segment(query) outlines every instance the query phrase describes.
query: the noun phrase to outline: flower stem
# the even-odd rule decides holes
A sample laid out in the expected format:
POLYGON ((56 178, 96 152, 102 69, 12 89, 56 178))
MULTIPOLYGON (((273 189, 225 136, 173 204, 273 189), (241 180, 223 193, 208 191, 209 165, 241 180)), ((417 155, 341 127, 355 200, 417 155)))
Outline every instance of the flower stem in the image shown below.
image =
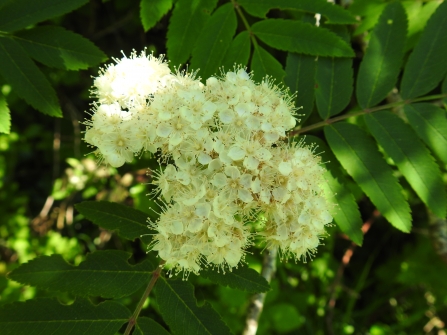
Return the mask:
POLYGON ((346 114, 332 118, 304 127, 300 129, 296 129, 289 132, 289 136, 295 136, 330 124, 352 117, 362 115, 392 108, 400 106, 417 102, 427 101, 441 99, 447 97, 447 93, 441 94, 417 98, 415 99, 403 100, 384 105, 366 109, 358 112, 346 114))
POLYGON ((165 262, 164 260, 161 260, 157 268, 153 273, 150 281, 147 287, 136 308, 129 320, 128 324, 124 333, 124 335, 130 335, 130 333, 132 329, 135 325, 138 317, 145 302, 153 288, 156 282, 160 276, 161 271, 165 262))

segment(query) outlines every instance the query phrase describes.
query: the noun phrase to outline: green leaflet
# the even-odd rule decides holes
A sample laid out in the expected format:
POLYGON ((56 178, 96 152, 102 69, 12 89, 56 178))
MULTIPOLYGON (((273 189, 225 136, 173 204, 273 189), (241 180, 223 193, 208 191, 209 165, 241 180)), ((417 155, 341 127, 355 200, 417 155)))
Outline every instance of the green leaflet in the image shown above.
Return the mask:
POLYGON ((331 4, 324 0, 239 0, 238 3, 251 15, 262 18, 266 18, 267 12, 271 9, 292 9, 314 13, 318 13, 324 16, 328 19, 327 23, 336 24, 352 24, 357 22, 354 17, 340 6, 331 4))
POLYGON ((353 76, 352 59, 341 59, 322 57, 317 62, 315 79, 316 83, 315 88, 315 96, 317 109, 320 116, 324 119, 326 119, 343 111, 343 110, 350 102, 353 89, 353 76))
POLYGON ((209 303, 205 302, 205 304, 199 307, 193 293, 193 287, 189 282, 181 280, 170 280, 160 277, 155 287, 155 292, 160 312, 164 320, 169 326, 173 334, 192 335, 200 334, 219 335, 227 335, 232 333, 225 323, 224 323, 218 313, 213 309, 209 303))
POLYGON ((405 67, 400 90, 403 99, 409 99, 421 96, 435 88, 444 77, 447 71, 447 63, 444 58, 447 53, 447 2, 443 2, 429 20, 421 36, 419 41, 411 54, 405 67))
POLYGON ((145 317, 138 317, 137 322, 135 330, 132 335, 145 335, 149 334, 154 335, 170 335, 170 333, 162 326, 158 323, 152 319, 145 317))
POLYGON ((217 0, 199 0, 195 1, 185 0, 177 0, 170 19, 167 36, 167 57, 170 61, 172 65, 177 66, 186 63, 190 56, 198 37, 203 29, 213 10, 217 4, 217 0))
POLYGON ((243 290, 252 293, 266 292, 270 290, 270 287, 266 279, 254 270, 246 266, 241 266, 225 273, 219 272, 214 269, 210 268, 206 268, 201 271, 200 274, 202 276, 209 279, 215 283, 226 286, 236 289, 243 290))
POLYGON ((233 69, 234 65, 238 65, 247 66, 250 56, 250 45, 251 47, 250 37, 248 31, 243 31, 236 36, 231 43, 228 49, 222 62, 222 67, 227 71, 233 69))
POLYGON ((233 4, 232 3, 228 3, 218 8, 212 15, 205 25, 192 52, 191 64, 191 68, 196 70, 200 69, 199 75, 204 79, 208 78, 216 73, 222 64, 225 54, 229 47, 236 30, 237 24, 237 20, 233 4))
POLYGON ((45 20, 68 13, 80 7, 89 1, 87 0, 15 0, 10 2, 5 6, 0 9, 0 31, 11 32, 16 31, 45 20))
POLYGON ((359 72, 357 79, 356 92, 358 102, 362 109, 364 109, 374 106, 384 99, 394 86, 401 67, 407 31, 407 23, 405 11, 399 2, 392 2, 386 7, 373 31, 369 44, 364 57, 360 65, 359 72))
POLYGON ((84 296, 99 296, 105 298, 120 298, 132 294, 145 284, 149 282, 154 266, 147 260, 136 265, 129 264, 127 260, 131 257, 131 254, 123 251, 115 250, 108 250, 106 251, 98 251, 88 254, 86 260, 78 266, 74 266, 66 262, 61 255, 56 254, 49 256, 42 256, 23 264, 11 272, 8 276, 11 279, 26 285, 30 285, 42 289, 60 292, 70 292, 75 295, 84 296))
POLYGON ((295 102, 295 107, 300 108, 297 113, 302 124, 309 117, 313 110, 314 98, 315 74, 316 60, 314 56, 292 53, 288 53, 287 57, 285 70, 286 74, 284 80, 286 84, 290 89, 292 93, 298 93, 295 102))
POLYGON ((355 125, 341 122, 324 128, 325 135, 329 145, 340 163, 353 178, 382 214, 393 226, 404 232, 409 232, 411 228, 411 220, 410 209, 408 204, 402 193, 402 188, 395 177, 393 176, 392 171, 378 151, 375 142, 360 128, 355 125))
POLYGON ((107 56, 97 47, 91 42, 80 35, 56 26, 41 26, 19 32, 14 37, 28 53, 31 57, 47 66, 70 70, 86 69, 89 67, 94 66, 106 60, 107 56))
POLYGON ((115 301, 106 301, 96 306, 86 299, 77 298, 73 304, 69 305, 62 305, 55 299, 48 299, 40 299, 28 300, 25 302, 18 302, 3 306, 0 310, 0 327, 2 335, 22 335, 26 334, 41 335, 93 334, 104 335, 115 335, 124 323, 126 323, 131 315, 131 312, 126 307, 115 301))
POLYGON ((445 189, 440 170, 426 147, 418 140, 416 135, 410 127, 403 122, 398 116, 387 111, 383 111, 363 116, 369 129, 379 144, 393 160, 401 172, 424 203, 439 217, 445 217, 447 200, 445 189))
POLYGON ((363 222, 355 199, 348 185, 353 183, 342 174, 341 167, 333 154, 324 141, 317 137, 307 134, 304 140, 306 144, 316 146, 315 153, 321 156, 322 161, 325 162, 324 166, 327 170, 324 176, 326 183, 322 185, 329 200, 335 206, 330 206, 330 211, 336 223, 345 234, 354 242, 359 245, 362 245, 363 239, 363 234, 361 230, 363 222))
POLYGON ((426 103, 414 103, 416 104, 404 105, 404 112, 411 126, 417 134, 444 163, 447 164, 447 124, 446 111, 432 104, 426 103))
POLYGON ((5 97, 0 92, 0 133, 4 133, 8 134, 10 133, 11 123, 10 111, 7 104, 5 97))
POLYGON ((329 30, 306 23, 298 21, 279 19, 267 19, 255 23, 252 27, 252 31, 258 38, 271 47, 281 50, 306 54, 317 56, 346 57, 353 57, 354 53, 349 44, 330 31, 329 30))
POLYGON ((382 0, 356 0, 347 8, 352 14, 357 15, 363 17, 360 23, 356 29, 353 34, 354 36, 361 34, 370 29, 377 23, 380 16, 382 12, 387 4, 382 0))
POLYGON ((56 94, 47 79, 26 53, 24 49, 15 41, 7 37, 0 38, 0 74, 4 77, 5 81, 9 83, 17 94, 33 107, 43 113, 52 116, 61 117, 62 114, 56 94))
POLYGON ((146 32, 152 28, 168 11, 172 8, 173 2, 172 0, 141 0, 140 5, 140 16, 143 27, 146 32))
POLYGON ((276 58, 271 55, 271 54, 261 47, 257 46, 254 50, 251 62, 251 69, 253 72, 253 81, 259 82, 267 75, 275 79, 277 84, 282 83, 285 73, 281 65, 276 58))
POLYGON ((121 204, 104 201, 86 201, 75 205, 75 208, 88 219, 100 227, 116 232, 121 237, 131 240, 142 237, 143 242, 147 243, 150 241, 150 237, 141 235, 153 233, 147 226, 146 220, 147 222, 148 215, 143 212, 121 204))

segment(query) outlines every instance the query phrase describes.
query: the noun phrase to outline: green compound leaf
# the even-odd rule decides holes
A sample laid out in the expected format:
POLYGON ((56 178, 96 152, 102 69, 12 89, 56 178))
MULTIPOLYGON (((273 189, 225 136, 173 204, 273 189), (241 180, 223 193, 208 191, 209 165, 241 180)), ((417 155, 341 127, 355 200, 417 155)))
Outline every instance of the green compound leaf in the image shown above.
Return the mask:
POLYGON ((384 9, 387 4, 382 0, 355 0, 347 9, 354 15, 362 17, 361 22, 355 30, 353 36, 361 34, 374 27, 384 9))
POLYGON ((248 63, 250 55, 250 45, 251 47, 250 37, 248 31, 243 31, 236 36, 231 43, 229 48, 226 53, 222 63, 223 69, 227 70, 233 69, 234 65, 239 65, 246 66, 248 63))
POLYGON ((203 78, 208 78, 216 73, 222 64, 225 54, 229 47, 236 30, 237 20, 233 4, 231 3, 227 3, 216 10, 212 15, 205 25, 198 39, 195 47, 192 52, 191 64, 191 68, 196 69, 200 69, 199 75, 203 78))
MULTIPOLYGON (((98 226, 115 232, 120 236, 129 240, 134 240, 142 235, 148 234, 153 232, 147 226, 147 222, 148 214, 124 205, 116 203, 104 201, 86 201, 75 205, 75 208, 88 219, 98 226)), ((142 237, 143 242, 147 243, 151 239, 147 236, 142 237)))
POLYGON ((392 2, 386 7, 373 31, 369 44, 362 62, 361 62, 357 79, 356 92, 358 102, 362 109, 364 109, 374 106, 386 97, 395 85, 401 67, 407 31, 407 23, 405 11, 399 2, 392 2))
POLYGON ((286 84, 290 89, 292 93, 297 93, 295 104, 296 107, 303 107, 297 111, 302 124, 309 117, 313 109, 314 99, 315 74, 316 64, 316 60, 314 56, 292 53, 288 53, 287 57, 285 70, 286 74, 284 80, 286 84))
POLYGON ((363 234, 361 229, 363 223, 358 206, 354 197, 347 185, 352 182, 347 180, 341 171, 341 167, 333 154, 324 141, 317 137, 307 134, 304 140, 307 145, 312 145, 316 146, 315 152, 320 155, 322 160, 325 164, 324 166, 327 170, 324 175, 325 182, 322 186, 328 197, 329 202, 333 204, 329 209, 336 223, 340 228, 352 241, 361 246, 363 241, 363 234))
POLYGON ((9 83, 17 94, 29 104, 39 111, 50 116, 61 117, 62 113, 56 94, 47 79, 27 54, 25 50, 15 41, 7 37, 5 38, 0 38, 0 74, 4 77, 5 81, 9 83))
POLYGON ((241 266, 234 269, 230 272, 221 273, 211 268, 203 269, 199 274, 204 277, 209 279, 215 283, 237 289, 253 293, 266 292, 270 290, 270 286, 264 277, 254 270, 246 266, 241 266))
POLYGON ((140 5, 140 16, 143 27, 146 32, 152 28, 172 7, 173 3, 172 0, 141 0, 140 5))
POLYGON ((333 5, 324 0, 238 0, 238 3, 251 15, 262 18, 266 18, 268 11, 272 9, 280 9, 287 10, 291 9, 314 13, 319 13, 328 19, 327 23, 336 24, 353 24, 357 22, 354 16, 349 12, 345 10, 340 6, 333 5))
POLYGON ((167 57, 174 66, 178 66, 187 62, 196 43, 198 37, 203 29, 213 10, 217 4, 217 0, 199 0, 195 1, 185 0, 178 0, 175 5, 170 21, 167 34, 167 57))
POLYGON ((4 133, 9 134, 10 132, 11 124, 11 120, 10 111, 7 104, 5 97, 0 92, 0 133, 4 133))
POLYGON ((31 57, 47 66, 52 67, 70 70, 86 69, 96 65, 106 60, 107 56, 97 47, 91 42, 80 35, 56 26, 42 26, 20 32, 15 35, 15 38, 28 53, 31 57))
POLYGON ((74 266, 66 262, 61 255, 56 254, 49 256, 41 256, 22 265, 11 272, 8 276, 11 279, 26 285, 30 285, 39 288, 52 291, 65 292, 70 292, 75 295, 86 296, 100 296, 104 298, 119 298, 130 295, 139 289, 143 285, 149 282, 154 266, 147 260, 136 265, 129 264, 127 260, 131 257, 131 254, 123 251, 115 250, 108 250, 106 251, 97 251, 87 255, 87 259, 78 266, 74 266))
POLYGON ((447 165, 447 124, 446 111, 432 104, 426 103, 414 103, 416 104, 404 105, 404 112, 411 126, 417 134, 436 155, 447 165))
POLYGON ((194 287, 188 282, 180 280, 170 280, 160 277, 155 287, 155 292, 160 312, 164 320, 169 326, 173 334, 192 335, 200 334, 219 335, 227 335, 232 333, 227 325, 223 322, 220 316, 211 306, 208 302, 198 308, 197 302, 194 296, 194 287))
POLYGON ((115 301, 106 301, 96 306, 87 300, 78 298, 72 305, 62 305, 56 299, 39 299, 29 300, 25 302, 18 302, 3 306, 0 310, 0 327, 2 335, 21 335, 25 334, 42 335, 92 334, 103 335, 115 335, 122 326, 130 318, 131 313, 126 307, 115 301))
POLYGON ((315 94, 316 104, 319 115, 324 119, 326 119, 343 111, 343 110, 350 102, 353 89, 353 76, 352 59, 341 59, 321 57, 317 63, 315 81, 316 79, 315 94))
POLYGON ((257 46, 254 51, 251 62, 251 69, 253 72, 253 81, 259 82, 267 75, 275 79, 277 84, 282 83, 285 75, 285 71, 283 70, 282 66, 276 58, 271 55, 271 54, 261 47, 257 46))
POLYGON ((407 125, 396 115, 388 111, 383 111, 363 116, 370 131, 384 150, 393 160, 401 172, 421 199, 431 210, 435 214, 441 218, 445 217, 446 213, 447 198, 440 170, 430 153, 423 143, 418 140, 416 135, 412 129, 407 125))
POLYGON ((88 2, 88 0, 15 0, 8 3, 8 4, 0 9, 0 31, 10 32, 19 30, 42 21, 50 19, 54 17, 59 16, 72 11, 88 2))
POLYGON ((411 54, 405 67, 401 85, 401 94, 403 99, 409 99, 421 96, 435 88, 444 77, 447 71, 447 63, 445 57, 447 53, 447 2, 443 2, 429 20, 421 36, 419 41, 411 54))
POLYGON ((329 30, 306 23, 298 21, 279 19, 267 19, 255 23, 252 27, 252 33, 269 46, 281 50, 306 54, 317 56, 346 57, 353 57, 354 53, 350 46, 345 41, 329 30))
POLYGON ((170 335, 170 333, 162 326, 158 323, 152 319, 145 317, 139 317, 137 320, 136 328, 134 332, 133 331, 133 335, 170 335))
POLYGON ((353 178, 382 214, 393 226, 404 232, 409 232, 411 228, 411 221, 410 208, 402 193, 402 188, 393 174, 391 169, 378 151, 375 143, 362 129, 355 125, 342 122, 329 126, 325 127, 324 132, 329 145, 337 158, 345 169, 353 178))

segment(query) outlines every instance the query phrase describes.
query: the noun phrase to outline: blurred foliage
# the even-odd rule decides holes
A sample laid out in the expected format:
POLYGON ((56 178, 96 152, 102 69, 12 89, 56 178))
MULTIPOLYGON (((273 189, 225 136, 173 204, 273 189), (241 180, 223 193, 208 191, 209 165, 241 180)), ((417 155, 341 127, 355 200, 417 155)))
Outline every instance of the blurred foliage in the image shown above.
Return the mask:
MULTIPOLYGON (((11 115, 10 134, 0 133, 0 305, 40 297, 56 297, 63 302, 72 302, 74 297, 67 293, 56 294, 21 285, 5 278, 6 274, 21 264, 42 255, 61 254, 65 260, 76 265, 85 260, 87 253, 99 250, 116 249, 133 252, 132 264, 146 257, 155 258, 152 254, 146 256, 144 243, 125 241, 85 220, 74 208, 75 204, 87 200, 106 200, 128 205, 150 214, 153 203, 149 196, 147 168, 155 168, 158 164, 146 157, 117 169, 101 166, 81 140, 83 127, 80 123, 85 117, 91 102, 89 89, 98 67, 80 71, 69 71, 37 65, 56 91, 63 113, 62 118, 56 119, 36 112, 22 100, 8 84, 0 79, 1 92, 7 99, 11 115)), ((357 247, 335 226, 329 228, 330 235, 320 247, 315 259, 306 263, 285 263, 279 265, 260 320, 258 334, 369 334, 374 335, 397 334, 446 334, 447 310, 447 263, 436 253, 433 243, 446 245, 445 220, 438 222, 435 230, 430 225, 430 215, 409 185, 400 178, 413 213, 413 227, 410 234, 405 234, 390 226, 382 217, 371 215, 376 207, 353 186, 351 191, 358 201, 362 220, 370 222, 371 227, 365 236, 362 247, 357 247)), ((169 20, 172 14, 170 1, 156 1, 155 13, 167 14, 159 20, 140 20, 140 2, 120 0, 92 0, 75 11, 50 19, 44 23, 64 28, 87 38, 111 58, 146 48, 156 54, 165 54, 169 20)), ((205 278, 191 275, 189 279, 195 286, 195 295, 199 303, 209 302, 236 335, 242 332, 250 297, 249 293, 217 285, 205 278)), ((408 15, 417 19, 410 21, 406 50, 413 48, 421 34, 421 30, 440 2, 402 1, 408 15)), ((351 14, 363 17, 362 23, 356 26, 353 35, 358 37, 376 25, 386 1, 356 0, 350 8, 351 14)), ((253 247, 246 259, 251 267, 260 272, 262 262, 261 247, 253 247)), ((152 299, 140 315, 150 317, 163 325, 158 304, 152 299)), ((132 311, 142 293, 142 288, 130 296, 118 300, 132 311)), ((292 10, 284 12, 270 11, 269 16, 304 16, 292 10)), ((151 13, 150 1, 142 0, 141 9, 151 13)), ((315 123, 315 112, 306 123, 315 123)), ((445 183, 445 166, 441 166, 445 183)), ((358 50, 364 41, 359 38, 358 50)), ((322 138, 322 131, 313 134, 322 138)), ((0 1, 1 8, 8 1, 0 1)))

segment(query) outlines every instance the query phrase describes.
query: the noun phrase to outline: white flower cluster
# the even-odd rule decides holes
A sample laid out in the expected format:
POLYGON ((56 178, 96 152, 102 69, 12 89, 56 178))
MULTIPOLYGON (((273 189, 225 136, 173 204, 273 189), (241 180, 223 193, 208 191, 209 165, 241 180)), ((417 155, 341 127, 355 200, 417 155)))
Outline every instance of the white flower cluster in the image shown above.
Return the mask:
POLYGON ((154 184, 166 205, 157 222, 151 222, 149 226, 157 231, 151 246, 165 260, 178 271, 198 273, 203 266, 211 265, 223 269, 235 267, 243 260, 246 248, 252 243, 253 234, 250 222, 263 226, 263 231, 256 233, 265 240, 268 249, 279 248, 283 257, 305 258, 307 254, 313 254, 325 229, 332 220, 321 186, 324 180, 319 156, 314 155, 313 150, 300 144, 285 144, 286 134, 296 124, 290 99, 267 79, 258 85, 242 67, 227 73, 221 78, 209 77, 204 85, 191 74, 171 73, 166 62, 143 53, 139 57, 135 53, 104 69, 95 81, 95 93, 98 98, 91 121, 87 121, 86 142, 96 147, 106 162, 113 166, 120 166, 143 151, 158 152, 167 165, 165 169, 156 173, 154 184))

